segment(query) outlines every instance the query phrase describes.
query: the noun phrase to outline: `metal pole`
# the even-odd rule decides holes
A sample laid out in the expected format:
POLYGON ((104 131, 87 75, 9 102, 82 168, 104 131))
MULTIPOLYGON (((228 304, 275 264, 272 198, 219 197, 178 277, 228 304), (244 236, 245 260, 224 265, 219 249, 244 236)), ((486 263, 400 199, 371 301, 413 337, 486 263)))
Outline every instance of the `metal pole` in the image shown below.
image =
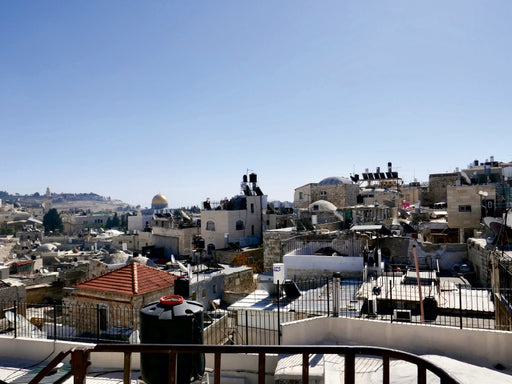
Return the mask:
POLYGON ((394 282, 394 271, 393 273, 393 281, 390 281, 389 283, 389 287, 390 303, 391 317, 390 315, 391 321, 392 324, 393 320, 393 312, 392 295, 392 289, 394 282))
POLYGON ((99 344, 100 334, 100 308, 99 304, 96 305, 97 329, 97 341, 99 344))
POLYGON ((56 304, 54 304, 53 307, 53 315, 54 313, 53 320, 54 338, 54 342, 57 338, 57 323, 56 325, 57 319, 56 308, 56 304))
POLYGON ((416 249, 416 245, 413 245, 413 251, 415 263, 416 273, 417 277, 417 281, 419 292, 420 309, 421 315, 421 320, 423 324, 425 322, 423 301, 421 285, 419 268, 418 263, 417 253, 416 249))
POLYGON ((326 277, 327 296, 327 315, 329 318, 330 314, 330 303, 329 296, 330 298, 329 285, 329 279, 330 278, 326 277))
POLYGON ((17 303, 18 302, 14 301, 14 338, 17 338, 17 303))
POLYGON ((462 296, 461 289, 461 285, 459 282, 458 286, 459 292, 459 313, 460 325, 460 329, 464 328, 463 327, 462 320, 462 296))
POLYGON ((333 296, 332 294, 333 300, 333 317, 337 317, 339 316, 340 308, 340 299, 339 295, 340 291, 340 276, 341 276, 339 272, 334 272, 333 275, 333 296))
POLYGON ((245 325, 246 341, 246 345, 249 345, 249 341, 248 324, 248 312, 246 309, 245 314, 245 325))
POLYGON ((280 282, 278 279, 277 284, 277 312, 278 328, 277 326, 278 332, 278 345, 282 344, 281 343, 281 331, 280 312, 280 282))

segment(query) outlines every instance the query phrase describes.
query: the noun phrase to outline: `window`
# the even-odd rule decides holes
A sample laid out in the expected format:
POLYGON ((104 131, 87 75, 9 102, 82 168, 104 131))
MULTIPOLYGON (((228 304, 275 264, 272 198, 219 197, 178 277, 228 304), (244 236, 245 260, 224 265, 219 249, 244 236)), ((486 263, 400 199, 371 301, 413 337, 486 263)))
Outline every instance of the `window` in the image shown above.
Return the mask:
POLYGON ((245 228, 244 223, 242 220, 238 220, 236 223, 236 230, 243 230, 245 228))
POLYGON ((217 286, 218 285, 214 284, 212 289, 214 294, 218 293, 217 292, 217 286))
POLYGON ((251 227, 251 234, 254 235, 255 233, 255 228, 253 224, 251 227))
POLYGON ((202 291, 202 297, 205 298, 206 296, 206 289, 203 288, 202 291))
POLYGON ((254 213, 254 203, 251 203, 251 213, 254 213))
POLYGON ((303 192, 299 192, 299 200, 303 200, 303 192))
POLYGON ((471 205, 459 205, 459 212, 471 212, 471 205))
POLYGON ((206 230, 211 231, 215 231, 215 223, 212 221, 208 221, 206 224, 206 230))
POLYGON ((320 197, 325 198, 327 197, 327 191, 321 191, 320 193, 320 197))
POLYGON ((197 300, 197 293, 194 291, 191 296, 191 300, 193 301, 197 300))

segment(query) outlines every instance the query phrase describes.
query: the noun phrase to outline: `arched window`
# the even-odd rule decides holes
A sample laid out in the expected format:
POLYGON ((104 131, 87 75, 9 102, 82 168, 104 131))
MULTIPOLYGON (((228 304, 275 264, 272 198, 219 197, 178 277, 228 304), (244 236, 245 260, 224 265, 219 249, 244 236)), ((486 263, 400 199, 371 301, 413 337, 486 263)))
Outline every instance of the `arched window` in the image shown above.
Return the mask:
POLYGON ((236 223, 236 230, 243 230, 245 228, 244 223, 242 220, 238 220, 236 223))
POLYGON ((211 231, 215 231, 215 223, 212 221, 208 221, 206 224, 206 230, 211 231))

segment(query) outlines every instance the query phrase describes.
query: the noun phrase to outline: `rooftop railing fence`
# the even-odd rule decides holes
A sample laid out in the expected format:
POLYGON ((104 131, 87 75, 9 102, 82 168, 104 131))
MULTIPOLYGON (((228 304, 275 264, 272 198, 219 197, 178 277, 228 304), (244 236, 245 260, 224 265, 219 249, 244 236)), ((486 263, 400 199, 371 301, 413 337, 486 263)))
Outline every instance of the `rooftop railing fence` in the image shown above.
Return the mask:
MULTIPOLYGON (((493 297, 489 289, 479 289, 453 283, 422 282, 421 296, 417 285, 399 276, 384 276, 365 282, 358 280, 328 278, 309 280, 287 280, 274 288, 277 293, 247 305, 204 312, 204 344, 265 345, 281 345, 280 327, 283 323, 318 316, 333 316, 369 319, 393 322, 402 322, 463 328, 500 329, 499 324, 495 324, 493 297)), ((38 304, 15 301, 0 301, 0 333, 9 336, 102 343, 108 342, 137 343, 139 339, 140 309, 121 307, 103 304, 94 305, 62 304, 38 304)), ((512 287, 500 289, 501 293, 510 299, 512 295, 512 287)))

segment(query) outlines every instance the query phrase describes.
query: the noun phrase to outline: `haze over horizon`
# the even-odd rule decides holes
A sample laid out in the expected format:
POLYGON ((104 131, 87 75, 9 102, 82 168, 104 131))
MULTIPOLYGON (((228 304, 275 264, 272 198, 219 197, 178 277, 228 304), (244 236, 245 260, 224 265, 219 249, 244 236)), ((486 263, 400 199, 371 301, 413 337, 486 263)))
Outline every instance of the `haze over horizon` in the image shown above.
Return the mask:
POLYGON ((272 200, 292 201, 294 188, 332 176, 345 177, 391 164, 405 182, 427 181, 430 173, 448 172, 494 156, 496 161, 512 161, 511 132, 512 79, 510 75, 512 23, 512 2, 461 1, 418 3, 397 0, 386 2, 329 1, 235 2, 140 2, 115 0, 106 2, 0 2, 0 142, 4 151, 0 165, 0 190, 21 194, 44 193, 47 187, 58 193, 95 193, 145 208, 157 192, 166 195, 171 207, 199 205, 207 198, 218 200, 238 194, 243 174, 254 172, 264 193, 272 200))

